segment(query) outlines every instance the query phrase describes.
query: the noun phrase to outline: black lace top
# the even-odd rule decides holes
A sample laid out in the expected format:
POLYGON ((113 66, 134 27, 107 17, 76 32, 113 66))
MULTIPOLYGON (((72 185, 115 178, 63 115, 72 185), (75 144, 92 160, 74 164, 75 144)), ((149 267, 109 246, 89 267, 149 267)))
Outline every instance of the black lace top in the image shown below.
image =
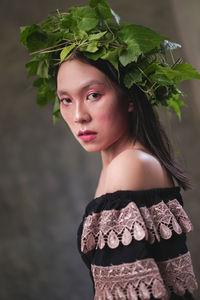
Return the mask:
POLYGON ((192 292, 198 287, 194 276, 190 254, 186 246, 186 240, 185 233, 192 231, 192 225, 182 206, 183 205, 179 187, 171 188, 154 189, 141 191, 117 191, 113 193, 108 193, 92 200, 87 206, 83 219, 78 231, 78 246, 83 259, 90 271, 92 279, 94 284, 95 300, 113 300, 117 299, 121 300, 174 299, 193 299, 192 292))

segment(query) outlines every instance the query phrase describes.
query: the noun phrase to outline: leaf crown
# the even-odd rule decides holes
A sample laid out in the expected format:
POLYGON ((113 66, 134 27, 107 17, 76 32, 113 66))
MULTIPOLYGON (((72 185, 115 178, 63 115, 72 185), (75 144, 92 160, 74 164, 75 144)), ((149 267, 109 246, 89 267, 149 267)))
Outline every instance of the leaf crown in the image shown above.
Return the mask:
POLYGON ((57 11, 57 15, 49 17, 41 23, 21 27, 21 41, 27 48, 32 57, 30 61, 26 64, 29 76, 37 76, 32 85, 38 88, 37 98, 37 102, 41 107, 54 100, 53 117, 55 123, 59 116, 59 102, 56 94, 55 73, 55 68, 64 61, 68 59, 75 51, 81 52, 86 57, 95 61, 99 59, 109 61, 118 73, 119 80, 121 66, 125 71, 125 75, 123 79, 124 86, 129 89, 134 85, 138 86, 145 94, 153 106, 158 106, 162 105, 171 109, 176 112, 179 118, 181 117, 180 107, 185 104, 180 97, 185 95, 179 90, 178 84, 182 81, 195 78, 200 80, 200 75, 195 68, 179 59, 176 62, 172 53, 175 49, 182 47, 179 44, 169 41, 154 31, 144 26, 127 23, 119 23, 120 18, 109 6, 106 0, 90 0, 89 5, 81 7, 72 7, 66 12, 57 11))

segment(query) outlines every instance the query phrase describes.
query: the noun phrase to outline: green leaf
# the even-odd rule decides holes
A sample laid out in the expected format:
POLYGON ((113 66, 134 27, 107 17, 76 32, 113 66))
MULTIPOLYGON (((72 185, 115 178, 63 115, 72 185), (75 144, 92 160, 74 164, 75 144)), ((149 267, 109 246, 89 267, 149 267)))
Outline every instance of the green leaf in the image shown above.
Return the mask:
POLYGON ((40 79, 35 80, 33 84, 36 87, 38 87, 37 100, 38 105, 40 106, 44 106, 54 99, 56 96, 56 88, 55 84, 52 79, 48 80, 49 79, 38 78, 40 79))
POLYGON ((39 55, 34 55, 34 56, 26 65, 26 67, 28 71, 29 76, 33 76, 37 75, 40 77, 44 78, 48 78, 49 76, 48 71, 49 73, 49 56, 47 55, 41 54, 39 55))
POLYGON ((187 63, 181 63, 183 64, 179 64, 175 65, 174 70, 180 73, 179 74, 179 75, 175 77, 176 82, 181 82, 185 80, 194 79, 200 79, 200 75, 196 69, 189 64, 187 63))
POLYGON ((56 111, 60 111, 60 105, 58 95, 57 97, 56 95, 54 104, 53 109, 53 113, 58 112, 56 111))
POLYGON ((107 0, 90 0, 90 6, 93 8, 95 8, 100 18, 100 19, 105 20, 112 18, 113 14, 112 16, 111 10, 108 4, 107 0))
POLYGON ((98 51, 98 46, 97 48, 98 42, 97 41, 93 41, 89 43, 86 49, 87 52, 89 52, 93 53, 97 51, 98 51))
POLYGON ((86 40, 88 39, 88 33, 87 35, 86 31, 82 30, 79 30, 77 33, 77 39, 86 40))
POLYGON ((62 28, 69 31, 69 26, 70 28, 72 20, 71 17, 67 14, 62 14, 62 17, 60 25, 61 27, 62 28))
POLYGON ((106 52, 105 48, 103 48, 94 53, 89 53, 85 52, 84 55, 84 56, 88 57, 88 58, 96 61, 97 60, 106 54, 106 52))
POLYGON ((123 24, 120 29, 117 33, 117 37, 118 36, 121 42, 127 44, 128 48, 124 50, 120 56, 120 61, 125 67, 128 63, 132 62, 136 61, 140 54, 151 51, 156 47, 160 47, 160 42, 164 39, 154 31, 150 29, 143 26, 130 24, 123 24))
POLYGON ((33 86, 38 88, 43 85, 43 84, 45 80, 40 78, 38 78, 33 82, 33 86))
POLYGON ((194 79, 200 79, 200 75, 197 70, 190 65, 186 63, 181 63, 183 64, 176 64, 174 68, 166 67, 165 67, 158 65, 155 66, 156 70, 155 74, 158 76, 165 75, 169 80, 173 80, 175 84, 176 84, 185 80, 194 79))
POLYGON ((124 78, 124 83, 127 88, 132 88, 130 87, 134 84, 142 81, 142 73, 136 68, 127 72, 124 78))
POLYGON ((25 44, 29 51, 30 52, 32 52, 40 50, 46 48, 48 45, 48 38, 49 38, 45 32, 41 30, 41 28, 37 25, 34 24, 30 26, 25 28, 22 33, 21 36, 21 42, 25 44))
POLYGON ((143 72, 147 75, 149 75, 153 73, 155 73, 155 72, 158 68, 158 63, 154 62, 152 64, 151 62, 148 66, 148 64, 146 65, 144 64, 143 72))
POLYGON ((97 5, 97 10, 101 19, 106 20, 112 18, 112 14, 109 6, 107 3, 107 1, 100 1, 102 2, 97 5))
POLYGON ((166 75, 157 73, 154 74, 149 76, 149 78, 151 82, 155 82, 161 86, 164 86, 173 85, 173 81, 167 78, 166 75))
MULTIPOLYGON (((177 115, 180 121, 181 117, 180 105, 181 107, 183 102, 181 100, 180 102, 176 101, 176 99, 174 101, 174 95, 171 97, 170 97, 168 101, 167 100, 168 105, 177 115)), ((179 96, 177 93, 176 98, 180 98, 179 97, 179 96)))
POLYGON ((60 105, 59 101, 58 96, 56 96, 53 108, 53 121, 54 125, 56 124, 59 119, 60 113, 60 105))
POLYGON ((20 40, 26 47, 27 45, 27 37, 32 33, 38 30, 39 28, 39 26, 35 24, 30 25, 32 26, 24 26, 20 27, 21 37, 20 35, 20 40))
POLYGON ((76 21, 78 30, 82 30, 89 31, 95 27, 96 27, 99 21, 98 17, 95 11, 95 10, 88 6, 83 6, 85 7, 74 7, 70 9, 71 15, 72 13, 72 18, 76 21))
POLYGON ((64 40, 69 41, 74 40, 74 36, 75 38, 74 33, 66 32, 68 33, 64 33, 63 35, 62 42, 64 40))
POLYGON ((37 101, 38 105, 43 107, 44 106, 53 100, 55 96, 55 92, 50 90, 48 86, 46 85, 42 86, 38 91, 37 96, 37 101))
POLYGON ((34 76, 38 73, 37 72, 39 61, 37 60, 31 60, 30 62, 26 63, 26 67, 28 71, 29 76, 34 76))
POLYGON ((96 34, 90 34, 88 40, 90 41, 94 40, 98 40, 102 37, 108 32, 106 31, 102 31, 104 32, 100 32, 96 34))
POLYGON ((86 19, 86 17, 84 18, 79 22, 78 27, 80 29, 82 29, 88 31, 94 28, 98 24, 98 20, 95 18, 91 18, 87 17, 86 19))
POLYGON ((119 70, 118 67, 118 55, 119 49, 117 48, 113 50, 108 50, 106 54, 101 57, 102 59, 107 60, 112 64, 117 71, 119 70))
POLYGON ((129 46, 124 50, 122 52, 119 57, 119 59, 121 63, 124 67, 128 65, 129 63, 137 61, 138 58, 141 53, 140 48, 139 50, 139 45, 136 43, 129 46))
POLYGON ((70 45, 65 47, 61 52, 60 55, 60 63, 62 63, 66 58, 71 51, 76 45, 75 43, 74 43, 70 45))
POLYGON ((93 8, 97 7, 98 4, 104 2, 108 2, 104 0, 105 1, 99 0, 90 0, 89 3, 89 5, 93 8))
POLYGON ((155 68, 155 72, 156 76, 161 76, 163 75, 170 80, 173 80, 180 75, 180 73, 174 69, 173 69, 169 67, 164 66, 166 67, 164 67, 155 63, 153 66, 155 68))
POLYGON ((42 78, 48 78, 49 63, 48 60, 41 60, 38 65, 37 72, 36 74, 42 78))
POLYGON ((20 26, 20 32, 21 34, 25 31, 27 27, 30 27, 28 26, 20 26))

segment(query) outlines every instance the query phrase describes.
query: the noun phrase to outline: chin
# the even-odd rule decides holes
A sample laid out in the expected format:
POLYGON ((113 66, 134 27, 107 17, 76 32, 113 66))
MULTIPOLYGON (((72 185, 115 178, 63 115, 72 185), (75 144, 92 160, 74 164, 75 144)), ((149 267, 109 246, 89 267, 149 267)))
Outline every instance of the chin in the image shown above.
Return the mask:
POLYGON ((89 146, 83 146, 82 144, 82 148, 83 147, 85 151, 92 153, 96 153, 101 151, 102 149, 98 147, 90 145, 91 146, 87 145, 89 146))
POLYGON ((104 148, 99 145, 98 145, 94 143, 83 143, 85 144, 80 143, 80 144, 83 148, 85 151, 93 153, 101 152, 104 148))

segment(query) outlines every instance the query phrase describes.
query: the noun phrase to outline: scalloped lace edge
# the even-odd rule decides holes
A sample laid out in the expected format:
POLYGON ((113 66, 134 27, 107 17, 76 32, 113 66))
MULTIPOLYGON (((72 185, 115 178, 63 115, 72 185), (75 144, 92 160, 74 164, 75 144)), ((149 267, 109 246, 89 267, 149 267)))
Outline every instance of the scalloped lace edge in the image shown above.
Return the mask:
POLYGON ((134 202, 131 202, 125 207, 120 210, 104 210, 99 213, 94 213, 86 217, 84 221, 81 242, 81 250, 84 254, 96 248, 103 249, 107 244, 109 248, 114 249, 118 247, 121 242, 125 246, 130 244, 133 239, 139 241, 144 239, 148 240, 152 245, 156 240, 160 241, 161 238, 168 239, 172 236, 173 231, 180 235, 183 232, 190 232, 193 228, 193 227, 187 215, 182 207, 176 199, 169 201, 167 204, 162 201, 148 208, 144 207, 138 208, 134 202))
POLYGON ((191 260, 189 252, 181 256, 159 263, 159 268, 153 258, 137 261, 133 263, 129 263, 118 265, 114 265, 106 267, 92 265, 92 270, 95 286, 95 300, 147 300, 152 296, 158 299, 166 300, 169 299, 172 292, 178 295, 184 295, 187 289, 192 293, 197 287, 197 285, 191 264, 191 260), (160 267, 163 278, 160 273, 160 267))

